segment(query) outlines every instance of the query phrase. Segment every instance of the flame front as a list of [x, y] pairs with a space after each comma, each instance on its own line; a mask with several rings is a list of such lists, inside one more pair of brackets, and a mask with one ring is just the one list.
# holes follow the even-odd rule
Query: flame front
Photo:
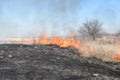
[[28, 44], [26, 43], [31, 44], [44, 44], [44, 45], [48, 44], [52, 44], [57, 45], [61, 47], [67, 47], [72, 46], [77, 49], [81, 48], [80, 47], [80, 43], [79, 42], [75, 40], [75, 35], [72, 34], [70, 37], [71, 38], [64, 38], [56, 37], [52, 37], [48, 38], [46, 35], [42, 35], [38, 38], [28, 39], [24, 39], [22, 40], [22, 44]]
[[[115, 53], [112, 57], [113, 60], [119, 62], [120, 62], [120, 51], [117, 51], [117, 53]], [[118, 42], [118, 47], [120, 50], [120, 42]]]

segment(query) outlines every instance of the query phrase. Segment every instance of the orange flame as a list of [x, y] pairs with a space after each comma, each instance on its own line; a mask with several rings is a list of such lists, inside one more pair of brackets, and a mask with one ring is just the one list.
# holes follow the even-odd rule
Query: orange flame
[[[117, 54], [116, 52], [112, 57], [113, 60], [119, 62], [120, 62], [120, 57], [119, 50]], [[120, 50], [120, 42], [118, 42], [118, 46]]]
[[114, 54], [112, 58], [114, 58], [112, 59], [118, 62], [120, 62], [120, 55], [116, 53], [117, 54]]
[[73, 34], [71, 34], [70, 38], [66, 38], [54, 37], [49, 38], [45, 35], [41, 35], [39, 38], [27, 39], [26, 40], [24, 39], [22, 40], [22, 44], [27, 44], [25, 43], [32, 44], [44, 44], [44, 45], [48, 44], [52, 44], [57, 45], [61, 47], [67, 47], [72, 46], [77, 49], [81, 48], [80, 47], [80, 43], [79, 42], [75, 40], [75, 35]]

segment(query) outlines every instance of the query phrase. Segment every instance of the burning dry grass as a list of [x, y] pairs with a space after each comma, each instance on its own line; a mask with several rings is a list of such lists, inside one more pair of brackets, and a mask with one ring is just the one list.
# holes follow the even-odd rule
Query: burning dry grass
[[112, 59], [118, 62], [120, 62], [120, 42], [118, 42], [118, 50], [112, 57]]
[[53, 44], [57, 45], [61, 47], [65, 47], [72, 46], [75, 48], [79, 49], [80, 53], [80, 55], [86, 57], [90, 57], [98, 59], [105, 61], [116, 61], [120, 62], [120, 43], [113, 41], [115, 43], [110, 43], [110, 41], [105, 40], [101, 39], [100, 41], [96, 40], [97, 41], [90, 41], [87, 39], [82, 41], [78, 39], [76, 41], [75, 36], [76, 35], [72, 35], [68, 38], [53, 37], [49, 38], [47, 36], [43, 35], [38, 38], [26, 38], [18, 40], [21, 42], [19, 43], [26, 44]]
[[119, 49], [117, 43], [116, 45], [114, 44], [100, 44], [96, 42], [85, 42], [87, 43], [82, 43], [84, 44], [90, 48], [90, 50], [86, 51], [83, 50], [81, 54], [83, 56], [87, 57], [91, 57], [99, 59], [105, 61], [113, 61], [113, 60], [112, 56], [116, 53], [120, 51], [118, 51]]
[[120, 39], [117, 37], [113, 36], [107, 37], [109, 36], [104, 36], [104, 39], [103, 37], [99, 38], [96, 39], [96, 41], [92, 41], [86, 38], [82, 40], [81, 39], [81, 43], [90, 48], [89, 49], [89, 50], [84, 51], [86, 50], [79, 50], [81, 51], [81, 55], [87, 57], [91, 57], [105, 61], [115, 61], [120, 62], [120, 41], [119, 43]]
[[82, 57], [83, 56], [88, 57], [92, 57], [100, 60], [107, 61], [119, 61], [120, 63], [120, 55], [119, 57], [120, 53], [119, 55], [120, 51], [120, 44], [112, 40], [113, 41], [110, 41], [111, 39], [107, 41], [107, 38], [105, 41], [102, 37], [100, 41], [99, 40], [93, 41], [83, 40], [85, 41], [76, 40], [75, 35], [72, 34], [69, 38], [52, 37], [48, 38], [46, 35], [42, 35], [38, 38], [31, 39], [29, 42], [31, 43], [29, 44], [53, 44], [57, 45], [61, 47], [66, 47], [73, 46], [73, 47], [78, 49], [80, 52]]
[[79, 41], [76, 41], [75, 36], [74, 34], [70, 34], [72, 35], [68, 38], [52, 37], [50, 37], [50, 38], [45, 35], [41, 35], [40, 37], [26, 40], [24, 39], [22, 40], [22, 44], [26, 44], [26, 42], [30, 42], [27, 44], [41, 44], [45, 45], [48, 44], [52, 44], [56, 45], [60, 47], [67, 47], [72, 46], [77, 49], [81, 48], [80, 47], [80, 45]]

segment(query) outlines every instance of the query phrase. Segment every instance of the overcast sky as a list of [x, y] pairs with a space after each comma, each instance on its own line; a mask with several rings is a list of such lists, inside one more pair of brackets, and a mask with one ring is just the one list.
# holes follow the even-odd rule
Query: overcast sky
[[47, 32], [47, 34], [59, 35], [63, 35], [69, 32], [69, 30], [76, 29], [86, 20], [91, 20], [96, 19], [100, 20], [103, 24], [103, 26], [102, 26], [105, 30], [106, 31], [111, 33], [116, 32], [119, 28], [120, 30], [120, 5], [120, 0], [0, 0], [0, 37], [22, 37], [38, 35], [41, 32]]

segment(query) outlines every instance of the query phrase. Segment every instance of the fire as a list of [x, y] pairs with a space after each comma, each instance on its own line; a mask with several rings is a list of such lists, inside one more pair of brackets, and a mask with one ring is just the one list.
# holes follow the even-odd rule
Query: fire
[[45, 45], [48, 44], [52, 44], [57, 45], [61, 47], [67, 47], [72, 46], [77, 49], [81, 48], [80, 47], [80, 44], [77, 40], [76, 42], [75, 35], [73, 34], [71, 34], [70, 38], [64, 38], [56, 37], [52, 37], [48, 38], [46, 35], [42, 35], [38, 38], [35, 38], [31, 39], [33, 38], [29, 39], [24, 39], [22, 40], [22, 44], [41, 44]]
[[120, 62], [120, 54], [116, 54], [118, 53], [114, 54], [112, 58], [114, 58], [112, 59], [118, 62]]
[[[112, 57], [113, 60], [119, 62], [120, 62], [120, 54], [118, 50], [117, 53], [115, 53]], [[120, 50], [120, 42], [118, 42], [118, 46]]]
[[82, 45], [78, 39], [77, 41], [74, 34], [72, 34], [68, 37], [62, 37], [56, 36], [52, 37], [48, 37], [44, 34], [43, 33], [40, 37], [32, 38], [1, 38], [0, 40], [9, 41], [10, 44], [32, 44], [30, 45], [35, 44], [40, 44], [45, 45], [49, 44], [47, 45], [51, 44], [56, 45], [60, 47], [67, 47], [71, 46], [79, 50], [80, 52], [80, 50], [85, 51], [90, 51], [90, 48], [89, 47], [84, 45], [83, 43]]

